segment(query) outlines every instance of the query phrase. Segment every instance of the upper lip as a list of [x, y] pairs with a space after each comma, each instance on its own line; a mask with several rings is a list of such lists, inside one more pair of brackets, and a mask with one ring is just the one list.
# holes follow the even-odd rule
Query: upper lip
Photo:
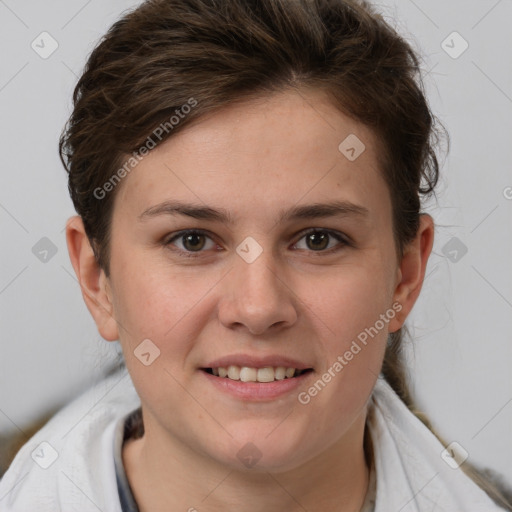
[[265, 357], [243, 354], [234, 354], [225, 356], [212, 361], [202, 367], [205, 368], [226, 368], [232, 365], [240, 367], [258, 368], [271, 367], [277, 367], [294, 368], [300, 370], [312, 368], [312, 366], [289, 357], [277, 355], [270, 355]]

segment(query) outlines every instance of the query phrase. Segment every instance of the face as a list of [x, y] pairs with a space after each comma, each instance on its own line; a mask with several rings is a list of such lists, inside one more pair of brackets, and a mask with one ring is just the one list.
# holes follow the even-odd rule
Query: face
[[[296, 467], [330, 449], [365, 413], [365, 406], [380, 370], [388, 332], [398, 329], [394, 292], [399, 274], [392, 230], [392, 213], [389, 192], [379, 169], [377, 141], [371, 130], [338, 112], [320, 92], [287, 92], [230, 107], [199, 120], [148, 154], [120, 184], [113, 211], [109, 294], [127, 366], [142, 402], [146, 432], [224, 465], [240, 467], [242, 455], [261, 457], [257, 466], [277, 471]], [[352, 133], [366, 146], [360, 156], [337, 148]]]

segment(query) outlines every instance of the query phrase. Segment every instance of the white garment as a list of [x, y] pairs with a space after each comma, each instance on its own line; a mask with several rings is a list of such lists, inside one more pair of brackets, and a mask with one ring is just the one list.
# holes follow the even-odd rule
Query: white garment
[[[127, 371], [123, 369], [102, 381], [60, 411], [23, 446], [0, 482], [0, 512], [121, 512], [113, 458], [114, 426], [119, 419], [140, 406], [140, 401]], [[411, 413], [381, 375], [373, 391], [367, 420], [373, 444], [377, 482], [376, 512], [492, 512], [503, 511], [491, 499], [458, 468], [453, 470], [441, 457], [443, 446], [427, 428]]]

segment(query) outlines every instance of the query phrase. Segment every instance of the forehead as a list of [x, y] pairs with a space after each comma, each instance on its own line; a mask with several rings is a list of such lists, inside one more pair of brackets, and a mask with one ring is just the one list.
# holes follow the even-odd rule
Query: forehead
[[170, 199], [187, 200], [234, 210], [235, 215], [249, 209], [248, 205], [257, 203], [259, 213], [282, 211], [285, 204], [321, 201], [328, 199], [347, 199], [364, 203], [375, 209], [389, 207], [388, 191], [381, 174], [378, 141], [374, 133], [366, 126], [353, 120], [336, 109], [320, 91], [290, 91], [231, 105], [197, 120], [149, 153], [122, 182], [116, 198], [117, 207], [138, 215], [151, 206]]

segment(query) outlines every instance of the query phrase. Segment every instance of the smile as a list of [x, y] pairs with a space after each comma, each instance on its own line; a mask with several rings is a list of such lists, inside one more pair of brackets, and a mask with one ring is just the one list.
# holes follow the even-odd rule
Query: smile
[[226, 367], [207, 368], [203, 369], [206, 373], [222, 378], [226, 378], [234, 381], [266, 383], [298, 377], [304, 373], [311, 371], [313, 369], [298, 369], [291, 367], [286, 367], [280, 366], [276, 367], [268, 366], [261, 368], [231, 365]]
[[229, 366], [216, 366], [208, 368], [200, 368], [199, 374], [203, 376], [206, 383], [222, 393], [239, 400], [254, 402], [270, 402], [286, 396], [295, 397], [298, 390], [305, 386], [307, 381], [314, 373], [313, 368], [297, 369], [293, 367], [278, 366], [274, 367], [270, 366], [256, 367], [228, 365]]

